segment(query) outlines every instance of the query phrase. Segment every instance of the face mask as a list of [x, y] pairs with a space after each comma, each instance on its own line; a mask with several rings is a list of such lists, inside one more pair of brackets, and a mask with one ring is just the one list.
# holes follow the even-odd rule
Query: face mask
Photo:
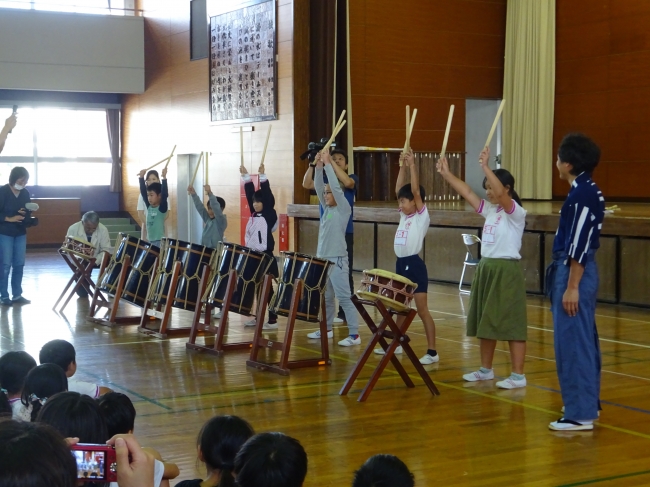
[[16, 190], [20, 191], [24, 189], [25, 187], [18, 184], [15, 184], [14, 187]]

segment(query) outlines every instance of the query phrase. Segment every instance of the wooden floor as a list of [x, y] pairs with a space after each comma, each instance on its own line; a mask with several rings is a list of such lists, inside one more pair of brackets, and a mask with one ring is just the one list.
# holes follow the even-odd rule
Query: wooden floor
[[[20, 308], [0, 308], [0, 351], [25, 350], [37, 358], [40, 347], [48, 340], [60, 338], [72, 341], [77, 349], [78, 379], [99, 382], [131, 396], [137, 408], [136, 433], [143, 444], [157, 448], [164, 457], [179, 464], [182, 479], [197, 478], [195, 445], [196, 435], [204, 421], [216, 414], [235, 414], [248, 419], [257, 431], [282, 431], [301, 440], [309, 456], [309, 471], [305, 487], [350, 485], [354, 470], [375, 453], [394, 453], [404, 460], [415, 474], [417, 486], [481, 486], [494, 485], [561, 486], [601, 484], [611, 486], [650, 485], [650, 394], [650, 310], [600, 305], [597, 314], [603, 357], [602, 394], [604, 411], [593, 433], [550, 433], [546, 425], [560, 416], [561, 402], [554, 359], [552, 321], [547, 302], [538, 296], [528, 298], [529, 337], [526, 370], [529, 387], [513, 391], [497, 390], [493, 383], [464, 383], [460, 375], [477, 367], [479, 358], [476, 340], [465, 337], [464, 317], [469, 302], [452, 286], [432, 285], [429, 289], [429, 304], [437, 326], [441, 363], [426, 367], [442, 394], [433, 398], [408, 364], [417, 388], [407, 389], [390, 366], [365, 404], [355, 401], [365, 381], [359, 380], [347, 398], [337, 394], [360, 353], [360, 347], [344, 348], [332, 345], [333, 366], [292, 371], [290, 378], [247, 369], [245, 352], [232, 352], [221, 358], [186, 352], [185, 339], [157, 340], [137, 334], [135, 326], [111, 329], [86, 322], [87, 301], [74, 299], [61, 316], [50, 310], [70, 273], [55, 251], [28, 252], [23, 292], [34, 304]], [[315, 326], [301, 322], [296, 335], [294, 354], [301, 357], [313, 357], [318, 347], [303, 336]], [[509, 374], [507, 344], [499, 343], [494, 370], [499, 377]], [[421, 323], [415, 322], [410, 334], [419, 355], [426, 347]], [[251, 335], [238, 316], [232, 322], [230, 337], [233, 341]], [[174, 319], [188, 322], [191, 315], [178, 311]], [[335, 341], [346, 335], [345, 329], [335, 329]], [[367, 344], [368, 332], [362, 328], [362, 338]], [[363, 379], [373, 370], [370, 364]]]

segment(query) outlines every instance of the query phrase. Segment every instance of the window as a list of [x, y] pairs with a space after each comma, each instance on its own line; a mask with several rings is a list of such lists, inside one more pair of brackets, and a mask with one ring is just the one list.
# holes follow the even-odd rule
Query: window
[[136, 15], [137, 13], [134, 9], [134, 0], [0, 0], [0, 8], [13, 8], [65, 12], [110, 15]]
[[[18, 124], [8, 138], [3, 151], [0, 155], [0, 185], [6, 182], [12, 168], [16, 166], [24, 166], [30, 173], [30, 185], [51, 186], [69, 186], [110, 185], [112, 160], [108, 141], [105, 110], [82, 110], [51, 108], [19, 108], [18, 113], [19, 119]], [[0, 107], [0, 124], [11, 114], [11, 109]]]

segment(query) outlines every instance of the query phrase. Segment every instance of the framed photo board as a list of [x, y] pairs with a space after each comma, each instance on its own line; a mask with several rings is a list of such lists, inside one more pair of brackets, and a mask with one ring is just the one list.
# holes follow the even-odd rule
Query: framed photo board
[[265, 0], [242, 8], [210, 17], [210, 108], [212, 123], [253, 122], [277, 119], [276, 9], [274, 0]]

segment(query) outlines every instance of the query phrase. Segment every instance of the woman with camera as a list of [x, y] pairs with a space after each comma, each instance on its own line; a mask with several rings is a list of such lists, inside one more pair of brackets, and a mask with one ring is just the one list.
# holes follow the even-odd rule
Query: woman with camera
[[[28, 214], [26, 206], [30, 201], [30, 194], [25, 188], [29, 179], [29, 172], [23, 167], [18, 166], [13, 168], [10, 174], [9, 183], [0, 188], [0, 250], [2, 265], [0, 272], [0, 304], [4, 306], [10, 306], [14, 304], [27, 304], [31, 302], [22, 296], [22, 281], [26, 250], [26, 229], [32, 221], [31, 217], [24, 220]], [[10, 272], [11, 274], [12, 299], [9, 298], [8, 285]]]

